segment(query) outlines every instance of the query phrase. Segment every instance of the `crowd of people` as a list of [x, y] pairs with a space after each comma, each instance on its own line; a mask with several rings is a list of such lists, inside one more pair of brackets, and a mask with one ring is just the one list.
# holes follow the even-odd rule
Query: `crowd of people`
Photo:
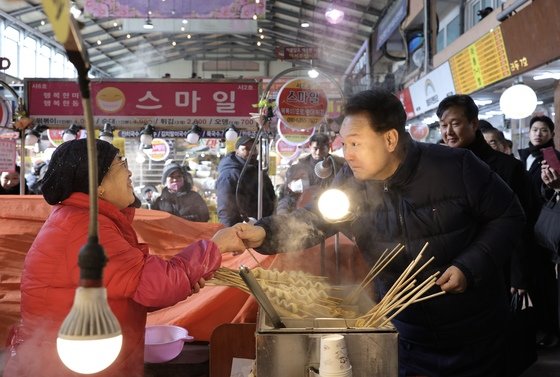
[[[270, 178], [257, 159], [260, 140], [244, 135], [237, 139], [234, 150], [222, 158], [218, 166], [216, 183], [218, 220], [226, 227], [211, 240], [192, 244], [170, 261], [148, 256], [147, 251], [136, 239], [130, 225], [135, 203], [127, 162], [110, 143], [98, 141], [100, 214], [106, 234], [100, 239], [111, 240], [105, 247], [110, 257], [121, 261], [127, 272], [121, 274], [119, 264], [113, 262], [106, 273], [110, 298], [118, 308], [115, 314], [135, 318], [124, 327], [125, 345], [131, 352], [130, 360], [118, 360], [117, 369], [140, 363], [137, 349], [148, 308], [169, 306], [202, 288], [206, 280], [219, 265], [220, 253], [253, 247], [262, 254], [301, 251], [340, 231], [353, 237], [366, 262], [373, 265], [383, 251], [401, 242], [407, 249], [376, 278], [374, 295], [379, 301], [427, 241], [434, 262], [419, 275], [420, 279], [440, 271], [434, 290], [447, 293], [411, 306], [391, 320], [399, 334], [399, 376], [518, 376], [532, 361], [535, 347], [556, 347], [560, 340], [557, 266], [534, 238], [533, 229], [543, 204], [560, 191], [560, 175], [544, 159], [542, 149], [554, 146], [554, 121], [543, 114], [530, 119], [529, 147], [518, 150], [518, 159], [503, 132], [478, 117], [478, 108], [469, 95], [453, 95], [442, 100], [436, 110], [442, 141], [433, 144], [414, 141], [406, 131], [406, 114], [399, 99], [384, 89], [374, 88], [348, 98], [340, 134], [344, 158], [332, 154], [330, 135], [319, 133], [309, 139], [308, 153], [288, 168], [278, 196]], [[80, 156], [85, 154], [85, 142], [78, 140], [64, 143], [54, 152], [50, 164], [37, 165], [30, 176], [29, 192], [43, 195], [55, 208], [28, 253], [22, 283], [22, 314], [24, 321], [17, 334], [8, 375], [27, 375], [43, 368], [41, 356], [32, 365], [21, 362], [32, 353], [48, 357], [37, 349], [47, 338], [35, 339], [26, 325], [41, 322], [48, 329], [56, 329], [71, 301], [71, 291], [77, 285], [76, 249], [85, 242], [88, 191], [79, 175], [68, 175], [73, 168], [83, 175], [88, 171]], [[151, 187], [143, 193], [151, 209], [165, 211], [193, 222], [208, 222], [210, 217], [208, 206], [195, 188], [187, 167], [172, 161], [163, 167], [161, 192], [156, 198]], [[530, 298], [535, 317], [525, 330], [533, 333], [530, 344], [522, 344], [529, 357], [524, 365], [507, 352], [513, 332], [509, 305], [513, 295]], [[349, 221], [330, 223], [322, 217], [315, 204], [321, 192], [330, 187], [339, 188], [360, 204]], [[0, 194], [19, 194], [19, 171], [2, 172]], [[177, 270], [189, 271], [201, 255], [211, 254], [216, 263], [197, 274], [177, 275]], [[66, 273], [53, 280], [53, 263], [63, 253], [67, 256]], [[56, 293], [59, 305], [47, 310], [49, 293], [65, 286], [65, 294]], [[62, 375], [59, 366], [52, 366], [53, 375]], [[45, 240], [65, 239], [64, 244], [50, 243]], [[134, 268], [152, 271], [151, 278]], [[74, 235], [72, 243], [61, 233]]]

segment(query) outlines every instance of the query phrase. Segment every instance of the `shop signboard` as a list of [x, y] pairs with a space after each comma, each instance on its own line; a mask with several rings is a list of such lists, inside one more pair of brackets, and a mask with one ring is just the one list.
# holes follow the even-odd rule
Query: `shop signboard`
[[293, 46], [294, 47], [277, 47], [275, 50], [275, 54], [278, 59], [285, 60], [310, 60], [319, 59], [320, 52], [318, 47]]
[[326, 93], [314, 80], [302, 78], [296, 78], [287, 82], [281, 89], [277, 98], [277, 111], [280, 119], [289, 127], [296, 129], [309, 129], [314, 127], [324, 120], [327, 113], [327, 108], [328, 102]]
[[[202, 128], [224, 128], [234, 125], [241, 129], [256, 129], [256, 124], [249, 114], [254, 111], [253, 104], [258, 102], [258, 82], [251, 80], [223, 81], [153, 80], [95, 80], [91, 82], [92, 103], [95, 126], [100, 127], [105, 123], [110, 123], [117, 128], [137, 128], [149, 123], [156, 127], [171, 129], [186, 129], [195, 124]], [[78, 84], [74, 81], [61, 79], [26, 79], [25, 83], [28, 112], [37, 124], [42, 124], [53, 127], [66, 127], [73, 123], [83, 124], [83, 112]]]
[[560, 18], [560, 2], [556, 0], [541, 0], [534, 1], [505, 20], [500, 25], [507, 55], [509, 67], [512, 75], [517, 75], [543, 65], [560, 58], [560, 23], [556, 21]]
[[415, 114], [410, 93], [409, 88], [405, 88], [397, 93], [397, 95], [401, 102], [405, 110], [408, 119], [414, 118]]
[[15, 168], [16, 162], [16, 140], [0, 139], [0, 172], [13, 172]]
[[419, 115], [431, 109], [436, 108], [440, 101], [446, 97], [455, 94], [455, 90], [449, 64], [446, 62], [410, 86], [409, 89], [415, 114]]
[[456, 92], [460, 94], [469, 94], [479, 89], [511, 76], [511, 73], [500, 25], [449, 59]]
[[305, 129], [299, 130], [288, 127], [279, 119], [277, 126], [277, 130], [280, 137], [287, 143], [291, 145], [300, 145], [304, 144], [312, 137], [315, 132], [315, 128]]

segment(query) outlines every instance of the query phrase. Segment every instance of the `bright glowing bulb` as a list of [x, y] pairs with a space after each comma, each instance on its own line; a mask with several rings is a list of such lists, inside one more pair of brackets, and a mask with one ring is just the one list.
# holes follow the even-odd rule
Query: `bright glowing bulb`
[[505, 90], [500, 98], [500, 108], [507, 118], [516, 119], [521, 119], [530, 116], [535, 111], [537, 104], [537, 96], [533, 89], [526, 85], [522, 84], [517, 84]]
[[310, 23], [308, 22], [302, 22], [300, 26], [303, 28], [307, 28], [310, 27]]
[[313, 68], [308, 71], [308, 76], [313, 79], [318, 77], [319, 76], [319, 72], [315, 69]]
[[348, 217], [350, 208], [350, 203], [347, 195], [343, 191], [336, 189], [329, 189], [324, 192], [319, 198], [318, 203], [318, 208], [322, 215], [325, 220], [334, 222], [342, 220], [347, 217]]
[[325, 13], [325, 16], [328, 22], [332, 24], [336, 24], [340, 23], [343, 19], [345, 15], [343, 11], [333, 7], [334, 6], [330, 6]]
[[57, 338], [57, 352], [62, 362], [72, 371], [83, 374], [91, 374], [99, 372], [107, 368], [115, 361], [119, 354], [122, 346], [122, 334], [118, 321], [110, 309], [107, 300], [107, 293], [105, 288], [101, 287], [90, 288], [78, 287], [75, 296], [72, 308], [62, 325]]
[[187, 142], [191, 144], [195, 144], [198, 143], [200, 137], [199, 136], [196, 132], [191, 132], [187, 135], [187, 139], [186, 137]]

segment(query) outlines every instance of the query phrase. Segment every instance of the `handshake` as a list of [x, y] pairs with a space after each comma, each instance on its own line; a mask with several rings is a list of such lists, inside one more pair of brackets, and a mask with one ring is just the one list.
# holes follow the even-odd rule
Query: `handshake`
[[212, 241], [218, 246], [221, 253], [226, 253], [230, 252], [237, 253], [242, 253], [248, 248], [254, 248], [260, 246], [264, 241], [266, 234], [264, 228], [246, 223], [239, 223], [227, 228], [221, 229], [212, 237]]

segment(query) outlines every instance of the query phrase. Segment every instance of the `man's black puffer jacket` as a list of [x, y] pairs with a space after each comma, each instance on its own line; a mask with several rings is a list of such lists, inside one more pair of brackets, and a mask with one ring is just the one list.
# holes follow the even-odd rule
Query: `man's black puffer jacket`
[[[407, 247], [379, 276], [375, 283], [377, 296], [381, 298], [428, 241], [429, 245], [424, 254], [424, 261], [433, 256], [435, 260], [418, 275], [418, 282], [437, 271], [443, 272], [451, 265], [458, 266], [468, 279], [468, 287], [464, 293], [443, 295], [408, 307], [393, 320], [401, 337], [412, 342], [438, 347], [462, 344], [489, 336], [505, 325], [507, 305], [503, 271], [524, 224], [524, 215], [516, 197], [502, 180], [469, 151], [432, 144], [417, 143], [408, 138], [405, 159], [393, 176], [385, 181], [357, 181], [346, 165], [332, 184], [350, 193], [352, 202], [357, 203], [356, 218], [349, 224], [338, 224], [332, 230], [311, 211], [299, 210], [287, 217], [275, 216], [263, 219], [258, 224], [267, 230], [267, 240], [258, 250], [264, 253], [301, 250], [314, 244], [323, 236], [335, 230], [350, 232], [368, 263], [373, 264], [385, 249], [391, 250], [398, 242]], [[434, 292], [441, 290], [436, 286]]]

